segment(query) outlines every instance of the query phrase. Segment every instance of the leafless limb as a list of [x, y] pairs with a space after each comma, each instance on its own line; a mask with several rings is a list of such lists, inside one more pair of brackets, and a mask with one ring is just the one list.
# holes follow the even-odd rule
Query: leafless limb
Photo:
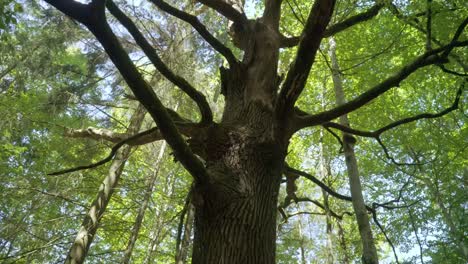
[[222, 15], [235, 23], [240, 24], [238, 25], [244, 24], [247, 20], [247, 18], [244, 13], [238, 10], [224, 0], [196, 0], [199, 2], [213, 9]]
[[396, 263], [400, 264], [399, 263], [399, 262], [395, 247], [393, 243], [385, 231], [383, 227], [380, 223], [377, 218], [377, 215], [375, 211], [372, 212], [373, 219], [375, 223], [379, 228], [380, 230], [384, 235], [387, 241], [392, 248], [392, 252], [393, 251]]
[[[348, 113], [352, 112], [370, 102], [392, 88], [397, 86], [411, 74], [420, 68], [430, 65], [439, 63], [446, 62], [448, 54], [445, 52], [454, 49], [452, 48], [459, 47], [468, 46], [468, 41], [457, 41], [455, 37], [453, 41], [447, 45], [424, 53], [405, 66], [397, 73], [358, 96], [358, 97], [330, 110], [325, 111], [316, 114], [310, 115], [303, 112], [298, 115], [296, 121], [297, 125], [296, 129], [298, 130], [302, 128], [326, 123], [331, 120]], [[464, 27], [466, 25], [460, 25]]]
[[398, 162], [390, 155], [388, 150], [381, 140], [381, 135], [385, 132], [399, 126], [423, 119], [432, 119], [441, 117], [450, 113], [458, 109], [461, 96], [464, 89], [465, 82], [463, 82], [461, 86], [458, 90], [453, 103], [451, 106], [437, 113], [425, 113], [402, 119], [389, 124], [381, 128], [374, 131], [364, 131], [355, 129], [332, 122], [327, 122], [323, 124], [324, 127], [329, 128], [334, 128], [346, 133], [356, 135], [356, 136], [367, 137], [376, 139], [379, 144], [382, 148], [387, 158], [397, 165], [422, 165], [419, 163], [404, 163]]
[[[52, 5], [65, 14], [86, 26], [101, 44], [108, 55], [123, 77], [135, 96], [151, 115], [161, 132], [164, 138], [172, 148], [176, 157], [197, 181], [202, 182], [208, 180], [208, 174], [203, 164], [194, 154], [188, 146], [181, 134], [178, 131], [174, 123], [166, 109], [150, 85], [146, 82], [113, 32], [105, 17], [105, 1], [101, 0], [94, 0], [88, 4], [84, 4], [71, 0], [46, 0], [46, 2]], [[209, 115], [205, 115], [205, 119], [210, 120]]]
[[292, 109], [297, 99], [303, 90], [311, 68], [315, 60], [315, 57], [320, 45], [323, 35], [333, 13], [335, 2], [334, 0], [316, 0], [311, 10], [302, 34], [302, 36], [296, 56], [288, 72], [280, 91], [275, 109], [279, 119], [283, 119]]
[[[326, 29], [324, 33], [324, 37], [329, 37], [347, 29], [359, 23], [367, 21], [373, 18], [377, 15], [384, 5], [379, 3], [369, 9], [361, 13], [351, 17], [343, 21], [330, 26]], [[283, 47], [293, 47], [299, 44], [301, 37], [294, 37], [286, 38], [288, 37], [283, 37], [281, 45]]]
[[187, 94], [192, 99], [195, 101], [201, 112], [202, 118], [201, 123], [208, 123], [212, 122], [213, 116], [209, 105], [204, 95], [193, 87], [187, 80], [177, 75], [167, 67], [167, 66], [161, 59], [154, 48], [147, 40], [129, 17], [123, 12], [110, 0], [106, 1], [106, 3], [108, 9], [113, 16], [127, 29], [149, 59], [161, 74]]
[[174, 7], [162, 0], [149, 0], [159, 8], [173, 16], [178, 18], [190, 24], [210, 45], [217, 51], [224, 56], [230, 65], [237, 64], [237, 60], [230, 49], [228, 48], [211, 34], [201, 22], [200, 22], [196, 16], [189, 14]]

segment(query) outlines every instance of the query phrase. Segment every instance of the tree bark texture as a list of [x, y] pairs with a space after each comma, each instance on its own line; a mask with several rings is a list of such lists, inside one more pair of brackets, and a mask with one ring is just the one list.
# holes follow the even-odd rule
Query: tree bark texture
[[[118, 183], [126, 161], [129, 158], [131, 147], [127, 145], [118, 150], [110, 166], [108, 174], [102, 182], [96, 198], [93, 202], [89, 211], [82, 223], [79, 231], [66, 258], [65, 263], [70, 264], [80, 264], [84, 262], [91, 244], [95, 236], [101, 219], [116, 187]], [[127, 132], [128, 133], [134, 134], [138, 132], [142, 123], [146, 112], [143, 106], [139, 105], [132, 117]]]
[[209, 176], [209, 181], [195, 184], [192, 201], [195, 207], [195, 224], [192, 263], [196, 264], [213, 263], [240, 263], [247, 264], [275, 263], [276, 235], [276, 222], [277, 200], [287, 145], [284, 134], [280, 133], [279, 124], [274, 112], [274, 104], [279, 83], [277, 72], [277, 65], [279, 42], [278, 34], [261, 21], [249, 21], [248, 27], [235, 33], [234, 39], [238, 39], [245, 52], [243, 62], [228, 69], [221, 68], [222, 92], [225, 97], [225, 108], [221, 122], [210, 127], [205, 134], [190, 139], [191, 148], [206, 161], [205, 165]]
[[[276, 225], [276, 216], [277, 200], [285, 151], [272, 142], [258, 142], [257, 139], [263, 137], [262, 133], [258, 135], [250, 134], [243, 125], [237, 128], [229, 130], [223, 146], [216, 146], [216, 149], [210, 150], [212, 157], [207, 158], [207, 167], [213, 180], [206, 184], [195, 186], [193, 201], [196, 208], [195, 221], [195, 236], [192, 263], [275, 263]], [[219, 154], [213, 153], [222, 150]]]
[[[363, 264], [374, 264], [378, 263], [378, 256], [374, 241], [367, 211], [362, 192], [362, 188], [357, 161], [354, 150], [355, 139], [350, 134], [343, 133], [343, 146], [351, 193], [353, 207], [358, 225], [363, 249], [362, 260]], [[332, 64], [332, 74], [337, 105], [342, 105], [346, 103], [345, 95], [343, 90], [341, 76], [338, 62], [336, 56], [336, 44], [333, 38], [330, 38], [330, 56]], [[340, 116], [340, 124], [349, 127], [350, 125], [347, 115]]]

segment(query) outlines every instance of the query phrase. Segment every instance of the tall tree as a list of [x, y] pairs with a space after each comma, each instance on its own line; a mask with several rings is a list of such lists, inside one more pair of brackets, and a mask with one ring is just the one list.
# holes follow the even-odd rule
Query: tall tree
[[[427, 20], [424, 38], [418, 40], [419, 33], [408, 30], [405, 45], [412, 41], [425, 49], [394, 49], [376, 37], [375, 41], [355, 48], [364, 50], [379, 47], [388, 55], [384, 61], [374, 54], [364, 58], [372, 63], [367, 72], [343, 84], [351, 86], [349, 100], [324, 109], [316, 94], [319, 89], [314, 77], [322, 77], [319, 72], [326, 64], [319, 58], [325, 38], [347, 36], [338, 43], [355, 43], [358, 37], [345, 34], [354, 30], [361, 34], [375, 30], [382, 36], [400, 36], [403, 26], [395, 22], [401, 17], [418, 19], [421, 15], [411, 13], [413, 8], [419, 11], [419, 6], [400, 2], [393, 4], [389, 1], [359, 1], [359, 5], [345, 5], [335, 0], [297, 1], [270, 0], [247, 2], [256, 4], [261, 11], [256, 19], [248, 18], [246, 2], [233, 0], [200, 0], [190, 4], [200, 15], [196, 16], [182, 10], [193, 1], [169, 2], [161, 0], [144, 1], [140, 8], [158, 8], [152, 22], [168, 27], [168, 31], [186, 34], [186, 28], [178, 32], [168, 20], [169, 15], [189, 24], [203, 43], [195, 46], [200, 50], [195, 59], [204, 60], [221, 55], [224, 60], [221, 66], [218, 59], [211, 60], [219, 65], [219, 88], [224, 100], [220, 118], [204, 92], [196, 88], [202, 86], [195, 76], [189, 80], [183, 77], [158, 50], [168, 44], [150, 41], [155, 36], [162, 36], [164, 31], [148, 32], [148, 25], [131, 16], [124, 3], [107, 0], [93, 0], [86, 3], [70, 0], [44, 0], [88, 30], [100, 44], [133, 94], [124, 96], [138, 101], [150, 115], [156, 126], [141, 132], [120, 133], [107, 130], [82, 129], [78, 136], [118, 143], [113, 150], [125, 145], [137, 146], [164, 139], [172, 150], [175, 160], [181, 164], [191, 176], [194, 182], [190, 200], [195, 209], [192, 263], [276, 263], [277, 210], [283, 173], [290, 179], [301, 176], [318, 185], [332, 197], [353, 203], [358, 219], [372, 212], [375, 220], [377, 208], [390, 206], [383, 204], [365, 205], [362, 195], [352, 190], [351, 197], [339, 193], [307, 173], [285, 165], [289, 149], [293, 148], [294, 136], [310, 129], [322, 126], [332, 133], [337, 130], [347, 134], [376, 140], [386, 157], [398, 165], [409, 165], [414, 160], [398, 162], [382, 141], [382, 134], [403, 125], [423, 119], [442, 117], [457, 109], [463, 92], [461, 88], [449, 107], [434, 113], [413, 114], [413, 104], [401, 106], [404, 118], [396, 120], [365, 114], [371, 121], [357, 129], [332, 121], [342, 116], [355, 115], [359, 121], [364, 112], [382, 108], [389, 92], [403, 92], [410, 89], [405, 86], [407, 81], [425, 70], [441, 79], [457, 80], [448, 83], [456, 85], [464, 81], [463, 56], [468, 45], [465, 32], [468, 19], [464, 13], [447, 13], [451, 19], [442, 33], [436, 23], [448, 22], [433, 19], [438, 10], [435, 3], [425, 4], [423, 17]], [[145, 62], [158, 71], [160, 75], [186, 94], [196, 105], [199, 111], [185, 118], [183, 109], [175, 111], [165, 106], [162, 93], [154, 89], [143, 67], [137, 67], [135, 58], [144, 55]], [[312, 199], [302, 199], [293, 195], [287, 202], [312, 201], [327, 214], [339, 219], [344, 217]], [[79, 257], [70, 256], [73, 262], [82, 264], [90, 247], [86, 243], [86, 248]], [[206, 25], [213, 21], [222, 21], [223, 28], [209, 31]], [[367, 21], [387, 22], [388, 27], [365, 27]], [[151, 242], [147, 260], [153, 260], [156, 247]], [[89, 166], [81, 166], [65, 171], [74, 172], [104, 163], [99, 162]], [[290, 31], [287, 23], [292, 20], [301, 25]], [[343, 142], [348, 159], [351, 151], [349, 142]], [[361, 231], [370, 232], [370, 227], [361, 228], [365, 219], [358, 223]], [[307, 15], [291, 3], [301, 7], [307, 7]], [[188, 34], [171, 40], [185, 40]], [[372, 248], [368, 251], [375, 257], [377, 250]], [[447, 102], [442, 100], [435, 105], [439, 106]], [[293, 162], [295, 166], [302, 166], [301, 162]], [[343, 66], [341, 71], [350, 70]], [[122, 192], [124, 198], [129, 194]]]

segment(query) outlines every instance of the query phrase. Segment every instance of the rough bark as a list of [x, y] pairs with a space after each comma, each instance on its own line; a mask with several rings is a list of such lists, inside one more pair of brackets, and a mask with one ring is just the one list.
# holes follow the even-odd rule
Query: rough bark
[[[367, 211], [362, 192], [363, 193], [357, 161], [354, 151], [355, 138], [348, 134], [343, 133], [343, 146], [349, 181], [353, 207], [358, 225], [363, 249], [362, 260], [363, 264], [373, 264], [378, 263], [378, 258]], [[343, 90], [339, 67], [335, 51], [336, 45], [332, 37], [330, 40], [330, 56], [332, 64], [332, 74], [337, 105], [342, 105], [346, 103], [345, 95]], [[340, 124], [347, 127], [350, 126], [347, 115], [340, 116]]]
[[144, 216], [149, 203], [153, 193], [153, 191], [159, 171], [166, 147], [166, 142], [162, 142], [160, 147], [159, 154], [155, 163], [155, 169], [145, 184], [146, 186], [143, 199], [140, 206], [134, 225], [133, 225], [130, 237], [126, 247], [122, 261], [123, 264], [127, 264], [130, 263], [130, 259], [133, 251], [134, 246], [138, 237], [139, 231], [143, 222]]
[[[207, 167], [213, 181], [207, 184], [199, 184], [195, 186], [193, 201], [196, 208], [195, 221], [195, 236], [192, 263], [275, 263], [276, 227], [276, 215], [277, 199], [285, 150], [278, 147], [279, 143], [257, 140], [263, 135], [245, 131], [243, 125], [234, 130], [232, 128], [224, 141], [226, 146], [217, 146], [208, 152]], [[262, 117], [261, 113], [257, 113], [258, 122]]]
[[[322, 190], [323, 202], [323, 206], [325, 211], [326, 219], [326, 234], [327, 238], [326, 247], [326, 264], [333, 264], [334, 260], [333, 251], [334, 253], [333, 246], [333, 241], [331, 211], [329, 205], [329, 195], [323, 188]], [[324, 152], [323, 140], [324, 134], [323, 128], [320, 131], [319, 156], [319, 169], [320, 177], [323, 182], [326, 182], [326, 178], [330, 175], [330, 169], [328, 165], [328, 161], [327, 157]], [[325, 108], [325, 100], [324, 100], [326, 92], [324, 87], [321, 102], [321, 106]]]
[[[78, 264], [83, 263], [93, 240], [95, 236], [101, 219], [116, 187], [118, 183], [126, 161], [130, 154], [131, 146], [124, 146], [119, 150], [110, 166], [108, 174], [103, 181], [101, 185], [96, 198], [93, 202], [90, 209], [82, 223], [79, 231], [72, 245], [65, 261], [68, 264]], [[137, 133], [141, 126], [146, 112], [141, 104], [132, 116], [127, 132], [133, 134]]]
[[260, 21], [250, 21], [249, 31], [238, 32], [240, 38], [253, 44], [242, 46], [246, 49], [243, 63], [229, 69], [222, 69], [222, 90], [226, 100], [223, 116], [220, 124], [212, 126], [205, 135], [191, 138], [191, 148], [205, 160], [210, 182], [195, 184], [192, 201], [196, 209], [194, 241], [192, 263], [274, 263], [276, 242], [276, 213], [278, 193], [285, 155], [286, 144], [274, 114], [273, 106], [279, 82], [276, 72], [279, 40], [271, 28]]

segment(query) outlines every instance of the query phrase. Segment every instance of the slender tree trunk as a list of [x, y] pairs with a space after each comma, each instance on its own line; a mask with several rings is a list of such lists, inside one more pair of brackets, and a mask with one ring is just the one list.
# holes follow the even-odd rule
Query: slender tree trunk
[[347, 244], [343, 228], [340, 222], [341, 221], [337, 221], [338, 230], [338, 234], [340, 242], [341, 249], [343, 250], [343, 258], [342, 263], [345, 264], [349, 264], [350, 262], [350, 258], [348, 252]]
[[[166, 223], [162, 220], [167, 219], [166, 211], [167, 213], [167, 208], [171, 206], [171, 205], [167, 203], [159, 202], [157, 207], [155, 209], [154, 221], [152, 227], [149, 229], [151, 230], [149, 238], [150, 240], [146, 257], [144, 263], [150, 264], [154, 263], [155, 254], [159, 245], [164, 239], [168, 234], [169, 231], [166, 227]], [[166, 177], [164, 177], [165, 182], [161, 182], [163, 178], [160, 178], [161, 180], [158, 185], [163, 185], [160, 191], [168, 197], [172, 197], [174, 192], [175, 184], [175, 178], [177, 177], [178, 171], [181, 167], [177, 167], [176, 169], [171, 171]]]
[[166, 147], [166, 143], [167, 142], [163, 141], [160, 148], [158, 157], [157, 158], [155, 166], [156, 167], [152, 174], [148, 179], [146, 183], [145, 182], [146, 188], [144, 194], [143, 200], [141, 203], [134, 225], [132, 229], [131, 235], [124, 253], [124, 256], [122, 262], [124, 264], [129, 264], [130, 260], [133, 250], [135, 243], [138, 237], [139, 231], [143, 222], [144, 216], [150, 200], [152, 196], [157, 177], [160, 169], [161, 163]]
[[184, 229], [183, 238], [177, 252], [176, 253], [176, 264], [186, 264], [187, 262], [187, 258], [191, 241], [191, 237], [194, 218], [195, 210], [194, 206], [190, 203], [188, 204], [186, 220], [184, 225]]
[[333, 240], [332, 223], [332, 219], [330, 213], [328, 199], [328, 193], [326, 193], [323, 189], [322, 192], [326, 214], [326, 225], [327, 245], [326, 243], [327, 249], [327, 263], [329, 264], [333, 264], [334, 262], [334, 257]]
[[[332, 221], [329, 208], [328, 197], [328, 193], [322, 189], [323, 203], [325, 209], [326, 217], [326, 234], [327, 238], [326, 247], [326, 264], [333, 264], [334, 260], [333, 255], [332, 230]], [[320, 130], [319, 156], [319, 169], [320, 177], [323, 182], [326, 182], [326, 178], [329, 176], [329, 172], [327, 164], [327, 159], [324, 152], [323, 139], [323, 130]], [[325, 105], [323, 100], [324, 96], [322, 96], [322, 107]]]
[[[101, 219], [116, 187], [118, 183], [126, 161], [130, 154], [131, 147], [126, 145], [120, 148], [117, 152], [110, 166], [108, 175], [106, 176], [101, 185], [96, 199], [94, 200], [88, 213], [83, 221], [79, 231], [64, 263], [77, 264], [83, 263], [96, 233]], [[139, 105], [132, 117], [126, 133], [133, 134], [138, 132], [142, 123], [146, 112], [143, 106]]]
[[[353, 206], [360, 233], [363, 249], [362, 262], [365, 264], [373, 264], [378, 263], [378, 257], [366, 208], [362, 192], [362, 189], [356, 157], [354, 151], [354, 147], [355, 139], [350, 135], [343, 133], [343, 145], [346, 165], [347, 167]], [[336, 44], [333, 38], [330, 38], [330, 50], [329, 54], [332, 62], [332, 74], [337, 105], [343, 105], [346, 101], [343, 89], [340, 71], [335, 51]], [[340, 125], [349, 126], [349, 121], [346, 114], [340, 117]]]
[[305, 240], [303, 232], [302, 227], [301, 221], [298, 221], [299, 230], [300, 240], [301, 238], [300, 243], [301, 263], [303, 264], [307, 264], [306, 257]]

